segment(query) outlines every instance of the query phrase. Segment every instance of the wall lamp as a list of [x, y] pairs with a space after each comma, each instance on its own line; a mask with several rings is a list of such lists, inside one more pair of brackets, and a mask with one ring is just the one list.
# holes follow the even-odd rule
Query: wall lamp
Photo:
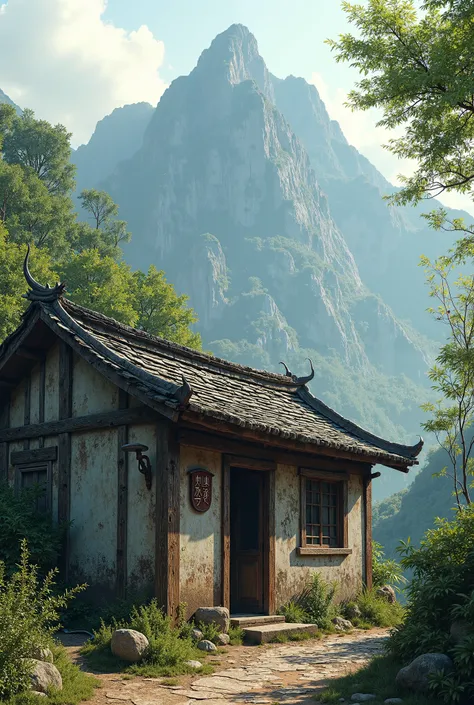
[[143, 454], [143, 451], [149, 450], [147, 445], [136, 443], [129, 443], [121, 446], [121, 450], [127, 452], [135, 452], [138, 463], [138, 471], [144, 475], [147, 489], [150, 490], [152, 485], [152, 470], [150, 460], [148, 456]]

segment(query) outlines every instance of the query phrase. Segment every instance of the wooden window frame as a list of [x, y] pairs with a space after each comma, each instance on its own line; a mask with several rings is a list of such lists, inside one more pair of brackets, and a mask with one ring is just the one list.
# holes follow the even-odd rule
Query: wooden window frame
[[46, 471], [46, 506], [45, 513], [51, 513], [52, 509], [52, 461], [30, 461], [32, 462], [14, 465], [15, 476], [15, 490], [18, 494], [22, 486], [21, 479], [22, 479], [22, 475], [31, 472], [36, 472], [39, 470]]
[[[300, 545], [297, 549], [297, 555], [302, 556], [343, 556], [350, 555], [352, 551], [348, 544], [348, 486], [349, 474], [340, 472], [329, 472], [317, 471], [304, 468], [299, 468], [300, 486]], [[334, 547], [309, 544], [306, 543], [306, 484], [308, 479], [310, 480], [334, 483], [338, 484], [340, 488], [340, 498], [338, 506], [339, 520], [339, 533], [341, 546]]]

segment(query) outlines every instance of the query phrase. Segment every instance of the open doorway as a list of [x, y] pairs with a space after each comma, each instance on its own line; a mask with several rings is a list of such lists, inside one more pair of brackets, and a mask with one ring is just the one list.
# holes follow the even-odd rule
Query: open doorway
[[264, 574], [266, 563], [264, 550], [265, 540], [265, 520], [267, 513], [264, 499], [266, 474], [258, 471], [231, 467], [230, 476], [230, 604], [232, 614], [263, 614], [265, 606], [264, 592], [265, 586]]

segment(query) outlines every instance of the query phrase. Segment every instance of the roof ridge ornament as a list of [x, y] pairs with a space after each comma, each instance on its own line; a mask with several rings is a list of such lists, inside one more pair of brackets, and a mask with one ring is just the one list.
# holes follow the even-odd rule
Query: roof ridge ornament
[[178, 386], [177, 390], [174, 393], [175, 398], [177, 398], [182, 408], [186, 407], [194, 391], [191, 386], [186, 379], [184, 375], [182, 375], [182, 385]]
[[63, 294], [66, 287], [65, 283], [57, 282], [55, 287], [46, 286], [42, 285], [35, 280], [31, 274], [28, 264], [29, 264], [30, 245], [28, 244], [27, 252], [23, 264], [23, 272], [26, 280], [30, 288], [27, 293], [22, 297], [34, 302], [51, 303], [59, 299]]
[[315, 375], [313, 364], [311, 358], [306, 358], [310, 364], [311, 371], [309, 375], [304, 377], [298, 377], [292, 373], [284, 362], [278, 363], [282, 365], [285, 369], [285, 376], [290, 378], [296, 386], [304, 386], [310, 381], [314, 378], [314, 373]]

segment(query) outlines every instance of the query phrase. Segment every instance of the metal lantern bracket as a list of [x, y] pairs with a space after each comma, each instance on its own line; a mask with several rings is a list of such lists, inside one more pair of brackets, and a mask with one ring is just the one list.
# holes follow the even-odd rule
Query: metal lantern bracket
[[143, 454], [143, 451], [149, 450], [147, 445], [136, 443], [129, 443], [121, 446], [121, 449], [125, 452], [135, 452], [138, 463], [138, 471], [144, 475], [147, 489], [150, 490], [152, 486], [152, 469], [150, 460], [148, 456]]

